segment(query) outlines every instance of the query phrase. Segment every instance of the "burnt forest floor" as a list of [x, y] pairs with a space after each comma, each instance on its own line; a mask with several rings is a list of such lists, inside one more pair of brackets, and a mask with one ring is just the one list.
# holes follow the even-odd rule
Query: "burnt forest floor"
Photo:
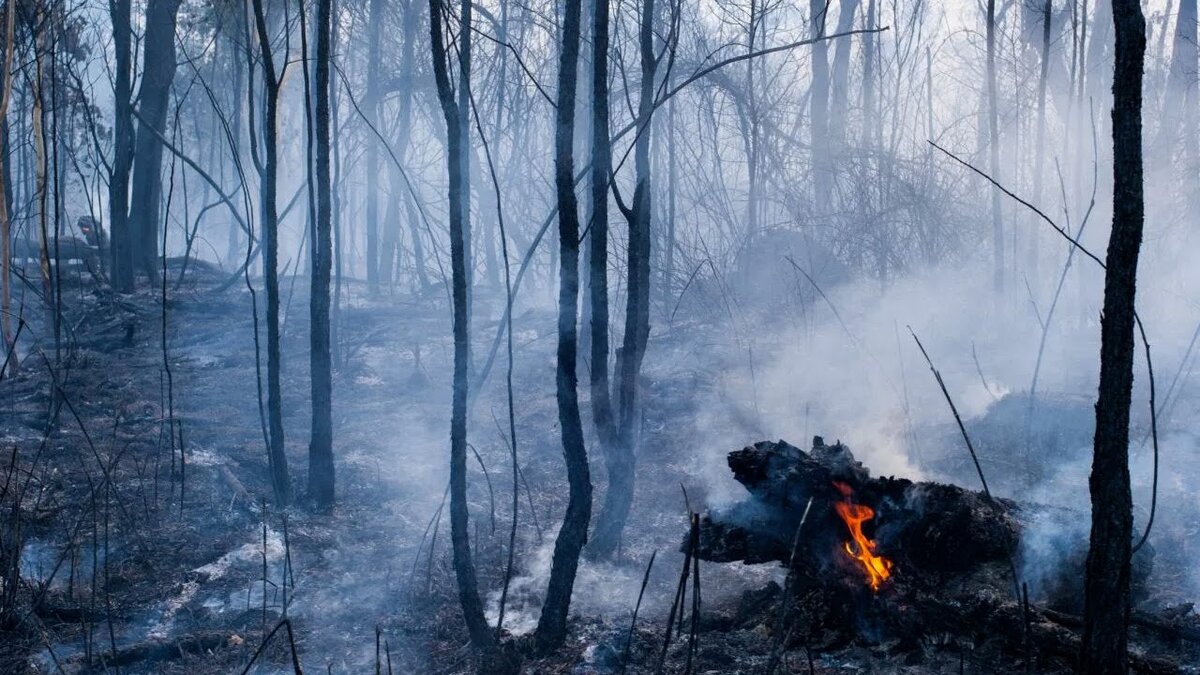
[[[21, 585], [4, 589], [12, 610], [0, 636], [0, 673], [239, 673], [287, 610], [298, 656], [307, 672], [364, 673], [431, 673], [471, 672], [473, 666], [458, 608], [443, 505], [448, 469], [450, 334], [444, 289], [419, 296], [397, 294], [367, 299], [358, 283], [348, 282], [337, 323], [334, 387], [334, 430], [338, 505], [331, 515], [314, 515], [300, 501], [283, 513], [273, 507], [258, 402], [251, 295], [241, 281], [220, 291], [226, 274], [201, 266], [168, 293], [164, 363], [161, 291], [147, 289], [123, 297], [79, 281], [64, 286], [64, 340], [57, 356], [40, 316], [28, 318], [20, 374], [0, 383], [0, 437], [3, 441], [5, 565], [20, 565]], [[751, 401], [729, 400], [720, 437], [692, 421], [701, 402], [721, 401], [720, 374], [745, 358], [718, 328], [680, 318], [657, 330], [646, 372], [637, 498], [618, 561], [583, 563], [576, 588], [571, 636], [557, 655], [524, 662], [530, 673], [617, 672], [642, 577], [652, 553], [656, 555], [625, 672], [657, 672], [666, 617], [684, 556], [678, 552], [688, 525], [683, 490], [695, 509], [707, 504], [712, 445], [722, 453], [759, 438]], [[848, 642], [794, 635], [780, 649], [775, 601], [783, 575], [775, 566], [718, 565], [702, 564], [703, 603], [692, 672], [761, 673], [773, 659], [784, 672], [1008, 672], [1019, 668], [1016, 655], [976, 648], [950, 635], [903, 648], [886, 640]], [[521, 483], [517, 563], [504, 625], [519, 634], [534, 625], [548, 570], [552, 538], [566, 501], [554, 390], [554, 316], [551, 311], [517, 309], [514, 387]], [[504, 350], [471, 411], [470, 503], [477, 569], [489, 611], [494, 612], [507, 552], [513, 480], [507, 441]], [[301, 498], [305, 486], [309, 421], [307, 296], [304, 282], [284, 279], [283, 409], [292, 482]], [[282, 631], [261, 654], [253, 672], [291, 672], [291, 650]], [[485, 358], [498, 325], [495, 318], [474, 324], [476, 364]], [[686, 638], [668, 648], [662, 673], [688, 669]], [[478, 292], [479, 316], [498, 316], [503, 296]], [[597, 510], [604, 485], [603, 458], [591, 453]], [[1039, 663], [1037, 671], [1061, 672], [1062, 660]]]

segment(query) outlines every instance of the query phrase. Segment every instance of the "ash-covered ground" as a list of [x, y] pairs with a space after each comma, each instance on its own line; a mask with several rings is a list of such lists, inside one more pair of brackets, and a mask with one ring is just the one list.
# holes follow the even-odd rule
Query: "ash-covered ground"
[[[167, 295], [165, 363], [159, 291], [120, 296], [81, 282], [65, 297], [68, 331], [58, 356], [46, 337], [24, 355], [20, 375], [0, 383], [6, 491], [22, 495], [6, 529], [6, 562], [19, 565], [21, 585], [8, 588], [17, 612], [4, 630], [2, 672], [241, 673], [280, 618], [289, 617], [297, 656], [306, 672], [468, 673], [473, 667], [450, 567], [446, 505], [451, 343], [445, 293], [368, 298], [350, 281], [338, 316], [334, 411], [338, 506], [330, 516], [272, 508], [257, 383], [252, 298], [241, 283], [219, 291], [224, 274], [202, 266]], [[646, 366], [635, 506], [617, 562], [584, 562], [574, 589], [572, 635], [559, 654], [524, 663], [529, 673], [619, 672], [627, 651], [632, 672], [760, 672], [771, 665], [792, 672], [1004, 672], [1026, 667], [1021, 656], [952, 634], [904, 646], [884, 635], [848, 641], [824, 635], [778, 635], [778, 603], [785, 575], [777, 565], [701, 564], [702, 601], [692, 665], [684, 637], [663, 650], [664, 626], [678, 582], [689, 508], [726, 506], [745, 496], [725, 465], [725, 453], [762, 438], [842, 438], [874, 473], [947, 480], [975, 489], [977, 478], [940, 393], [897, 321], [869, 308], [835, 319], [819, 304], [766, 320], [713, 294], [655, 324]], [[1055, 351], [1032, 417], [1010, 364], [995, 364], [1024, 348], [1004, 348], [1005, 335], [982, 335], [977, 357], [941, 319], [953, 310], [927, 309], [909, 319], [943, 363], [994, 487], [1001, 495], [1078, 509], [1085, 529], [1090, 360], [1086, 349]], [[516, 640], [534, 627], [547, 577], [554, 534], [566, 501], [553, 385], [554, 315], [533, 300], [518, 306], [514, 321], [519, 520], [514, 570], [504, 627]], [[1186, 622], [1197, 594], [1197, 498], [1186, 462], [1197, 450], [1187, 424], [1195, 405], [1182, 374], [1160, 420], [1161, 449], [1153, 582], [1142, 608], [1174, 611]], [[504, 577], [513, 490], [502, 351], [471, 408], [470, 507], [476, 560], [492, 621]], [[297, 488], [305, 484], [308, 418], [306, 288], [285, 282], [283, 404], [289, 461]], [[1069, 557], [1074, 533], [1038, 532], [1022, 553], [1022, 574], [1037, 597], [1040, 581]], [[1145, 412], [1135, 412], [1134, 472], [1139, 529], [1145, 526], [1152, 475]], [[476, 367], [486, 360], [504, 298], [480, 290], [473, 330]], [[292, 672], [292, 650], [281, 632], [258, 657], [250, 672]], [[1186, 636], [1175, 638], [1172, 655], [1185, 672], [1200, 672]], [[1165, 337], [1171, 373], [1185, 355], [1187, 333]], [[629, 647], [630, 619], [651, 555], [655, 559]], [[1078, 320], [1061, 340], [1094, 340], [1094, 325]], [[605, 484], [602, 458], [591, 453], [598, 502]], [[1060, 673], [1063, 659], [1045, 659], [1028, 668]], [[29, 334], [38, 336], [41, 322], [31, 316]]]

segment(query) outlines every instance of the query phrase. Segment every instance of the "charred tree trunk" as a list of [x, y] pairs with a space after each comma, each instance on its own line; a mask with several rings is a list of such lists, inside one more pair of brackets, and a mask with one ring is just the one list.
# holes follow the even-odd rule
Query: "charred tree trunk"
[[617, 551], [632, 503], [635, 483], [636, 431], [640, 418], [638, 404], [638, 385], [649, 332], [652, 187], [650, 159], [655, 88], [658, 59], [654, 52], [654, 34], [655, 0], [645, 0], [642, 8], [639, 38], [641, 77], [634, 157], [636, 186], [631, 207], [624, 212], [628, 224], [627, 291], [624, 334], [618, 360], [618, 421], [616, 442], [605, 448], [608, 484], [590, 549], [596, 557], [609, 557]]
[[450, 461], [450, 509], [452, 549], [459, 597], [470, 638], [475, 648], [486, 652], [495, 649], [495, 638], [486, 621], [479, 592], [469, 537], [469, 515], [466, 490], [467, 417], [469, 350], [465, 223], [468, 212], [462, 205], [467, 167], [463, 165], [461, 117], [469, 112], [459, 108], [449, 76], [449, 62], [443, 34], [444, 7], [441, 0], [429, 0], [431, 47], [436, 85], [447, 134], [448, 202], [451, 254], [454, 353]]
[[156, 280], [158, 272], [156, 264], [162, 185], [161, 167], [163, 149], [158, 137], [165, 137], [169, 95], [176, 69], [175, 35], [177, 14], [181, 0], [149, 0], [146, 10], [146, 26], [143, 51], [142, 83], [139, 92], [139, 121], [133, 157], [133, 184], [128, 226], [133, 244], [133, 269], [140, 269], [152, 282]]
[[1092, 500], [1092, 523], [1086, 577], [1084, 626], [1080, 666], [1087, 673], [1115, 675], [1126, 671], [1131, 571], [1132, 503], [1128, 462], [1129, 418], [1133, 377], [1136, 276], [1143, 230], [1144, 212], [1141, 108], [1145, 41], [1145, 23], [1139, 0], [1112, 0], [1115, 41], [1112, 124], [1113, 152], [1113, 221], [1107, 253], [1104, 303], [1101, 324], [1101, 360], [1092, 474], [1089, 481]]
[[286, 506], [291, 500], [291, 487], [285, 450], [281, 400], [280, 293], [278, 274], [278, 208], [276, 203], [278, 175], [278, 111], [280, 78], [275, 66], [267, 24], [263, 0], [253, 0], [252, 5], [260, 52], [265, 94], [263, 128], [264, 156], [260, 188], [264, 260], [264, 275], [266, 295], [268, 408], [269, 445], [268, 452], [274, 495], [277, 505]]
[[130, 170], [132, 165], [133, 121], [131, 110], [132, 85], [131, 26], [131, 0], [109, 0], [111, 26], [113, 33], [114, 65], [114, 98], [113, 159], [108, 191], [109, 195], [110, 218], [111, 282], [116, 290], [124, 292], [132, 290], [134, 282], [133, 261], [134, 242], [128, 219]]
[[609, 377], [609, 332], [608, 261], [609, 210], [608, 196], [612, 159], [611, 150], [608, 81], [609, 16], [609, 0], [593, 0], [592, 107], [592, 162], [590, 176], [592, 215], [590, 230], [589, 272], [590, 316], [590, 395], [594, 422], [606, 459], [612, 456], [611, 449], [617, 442], [616, 423], [611, 403]]
[[549, 583], [535, 638], [538, 651], [548, 652], [562, 645], [566, 637], [567, 617], [580, 554], [586, 541], [591, 511], [592, 490], [578, 399], [577, 356], [577, 321], [579, 286], [579, 228], [578, 204], [574, 189], [574, 152], [577, 73], [580, 43], [581, 0], [566, 0], [559, 65], [555, 143], [555, 181], [559, 219], [559, 256], [560, 268], [557, 362], [557, 403], [569, 489], [568, 505], [555, 545]]
[[335, 482], [332, 441], [332, 364], [330, 326], [330, 288], [332, 257], [332, 195], [330, 151], [330, 71], [332, 28], [332, 0], [316, 0], [315, 83], [315, 154], [316, 214], [312, 252], [312, 277], [310, 307], [310, 358], [312, 417], [309, 457], [308, 495], [318, 510], [330, 510], [334, 502]]

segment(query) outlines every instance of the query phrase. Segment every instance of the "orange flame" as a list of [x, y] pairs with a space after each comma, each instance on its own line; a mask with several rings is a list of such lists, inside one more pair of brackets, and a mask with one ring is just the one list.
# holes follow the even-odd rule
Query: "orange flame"
[[846, 484], [834, 481], [834, 485], [843, 496], [843, 501], [835, 503], [835, 510], [848, 527], [853, 542], [843, 543], [844, 549], [851, 559], [858, 561], [866, 572], [869, 584], [873, 591], [878, 591], [882, 584], [890, 578], [893, 565], [891, 560], [875, 554], [876, 543], [865, 536], [862, 530], [863, 523], [874, 518], [876, 512], [866, 505], [856, 504], [851, 501], [852, 489]]

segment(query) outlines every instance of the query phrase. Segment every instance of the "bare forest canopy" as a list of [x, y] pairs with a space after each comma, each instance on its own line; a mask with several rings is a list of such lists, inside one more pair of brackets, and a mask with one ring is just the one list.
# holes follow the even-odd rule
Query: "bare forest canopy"
[[508, 0], [4, 0], [0, 43], [0, 673], [426, 673], [973, 672], [1200, 673], [1200, 471], [1200, 264], [1200, 65], [1196, 0], [567, 0], [529, 4]]

